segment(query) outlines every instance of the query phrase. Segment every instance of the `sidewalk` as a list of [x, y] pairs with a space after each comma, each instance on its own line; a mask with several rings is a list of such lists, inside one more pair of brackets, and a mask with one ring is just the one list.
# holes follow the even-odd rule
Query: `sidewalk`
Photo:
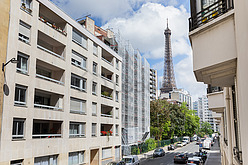
[[205, 164], [206, 165], [221, 165], [221, 156], [220, 149], [218, 141], [216, 141], [216, 142], [213, 146], [210, 151], [207, 152], [211, 154], [209, 155], [207, 160]]
[[[146, 158], [151, 158], [153, 154], [155, 149], [150, 151], [149, 152], [137, 155], [140, 161], [143, 162], [141, 161], [148, 159]], [[164, 146], [166, 147], [160, 147], [164, 149], [164, 151], [167, 151], [168, 150], [168, 146]]]

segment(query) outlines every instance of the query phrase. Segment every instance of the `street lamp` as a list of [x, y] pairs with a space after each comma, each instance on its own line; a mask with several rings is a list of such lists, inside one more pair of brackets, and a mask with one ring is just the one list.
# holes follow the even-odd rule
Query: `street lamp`
[[3, 62], [2, 65], [2, 70], [4, 73], [4, 67], [10, 63], [10, 62], [13, 63], [18, 63], [19, 61], [14, 58], [12, 58], [12, 59], [8, 61], [8, 62], [4, 64]]

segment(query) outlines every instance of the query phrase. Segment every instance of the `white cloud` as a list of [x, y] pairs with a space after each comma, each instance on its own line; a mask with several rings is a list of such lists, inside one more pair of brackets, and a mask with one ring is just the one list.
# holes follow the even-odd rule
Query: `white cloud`
[[[164, 30], [166, 27], [166, 19], [169, 18], [169, 27], [172, 31], [172, 34], [173, 56], [184, 54], [188, 54], [190, 48], [188, 44], [187, 45], [188, 39], [188, 24], [187, 19], [189, 15], [184, 7], [176, 8], [172, 6], [168, 6], [166, 7], [160, 4], [154, 3], [146, 3], [137, 11], [131, 16], [127, 18], [115, 18], [109, 21], [102, 27], [105, 28], [111, 27], [115, 30], [118, 29], [123, 36], [129, 40], [130, 40], [133, 47], [138, 48], [143, 53], [146, 58], [155, 59], [163, 58], [164, 54]], [[176, 48], [173, 47], [176, 46]]]

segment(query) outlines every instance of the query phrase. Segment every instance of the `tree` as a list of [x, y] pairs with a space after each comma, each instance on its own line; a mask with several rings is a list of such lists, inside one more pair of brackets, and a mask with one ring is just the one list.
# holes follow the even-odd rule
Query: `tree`
[[155, 137], [156, 139], [157, 140], [161, 140], [162, 136], [163, 132], [164, 134], [164, 129], [169, 121], [169, 108], [168, 110], [169, 103], [165, 100], [153, 100], [155, 101], [151, 101], [150, 106], [150, 118], [151, 124], [150, 122], [151, 128], [151, 135]]
[[211, 135], [213, 132], [212, 128], [210, 123], [206, 122], [202, 122], [201, 125], [200, 132], [204, 133], [204, 135]]

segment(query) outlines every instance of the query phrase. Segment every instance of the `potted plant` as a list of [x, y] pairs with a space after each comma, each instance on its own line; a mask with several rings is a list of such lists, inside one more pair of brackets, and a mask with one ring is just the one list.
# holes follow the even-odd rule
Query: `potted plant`
[[21, 8], [23, 8], [25, 11], [26, 8], [25, 3], [22, 3]]

